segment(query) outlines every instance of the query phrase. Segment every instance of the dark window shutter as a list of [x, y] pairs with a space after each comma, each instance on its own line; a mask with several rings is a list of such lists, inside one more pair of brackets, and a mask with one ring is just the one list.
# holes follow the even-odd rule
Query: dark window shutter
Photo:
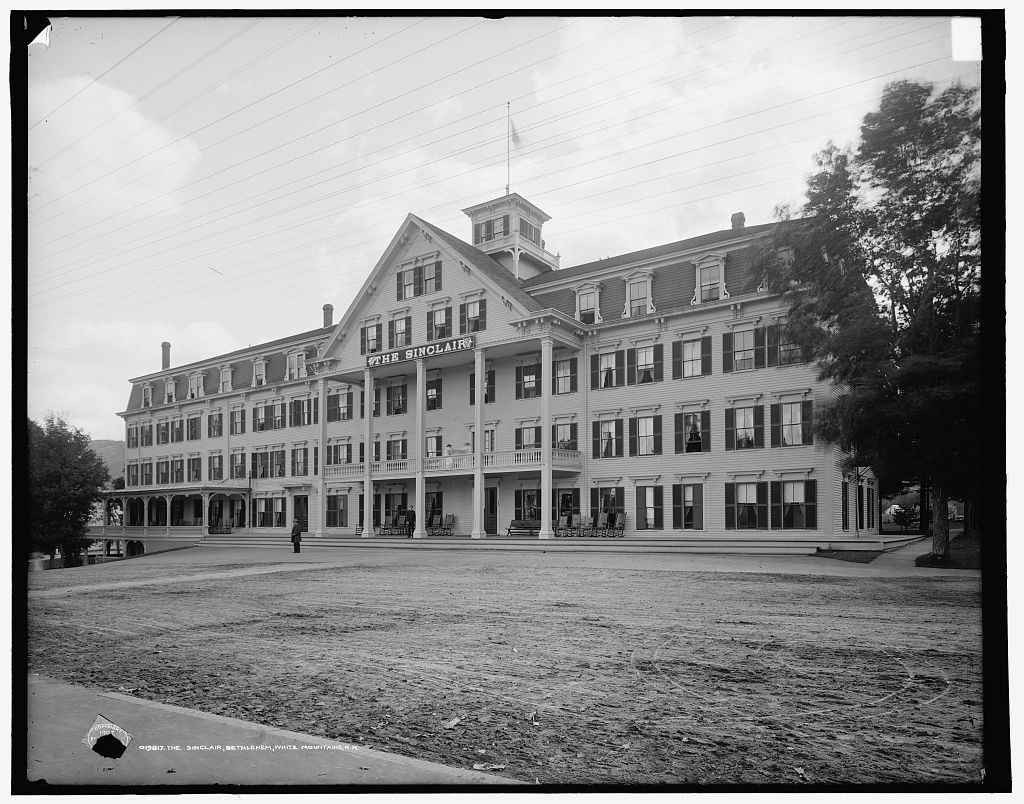
[[557, 425], [551, 425], [551, 437], [552, 449], [557, 448]]
[[614, 491], [615, 509], [616, 513], [623, 514], [625, 513], [624, 502], [624, 491], [622, 487], [616, 487]]
[[653, 349], [654, 351], [654, 381], [658, 382], [664, 380], [663, 357], [664, 348], [662, 344], [655, 344]]
[[412, 342], [412, 315], [405, 317], [406, 325], [405, 329], [406, 331], [406, 342], [407, 344]]
[[318, 476], [319, 472], [319, 455], [318, 446], [313, 446], [313, 474]]
[[735, 449], [735, 412], [733, 408], [727, 408], [725, 411], [725, 448], [727, 451]]
[[479, 322], [478, 329], [481, 331], [486, 329], [486, 299], [481, 299], [479, 303]]
[[802, 443], [806, 445], [813, 444], [813, 400], [805, 400], [802, 404]]
[[431, 311], [427, 311], [426, 316], [426, 324], [427, 340], [434, 340], [434, 328], [433, 315]]
[[319, 421], [319, 397], [313, 399], [313, 423], [318, 425]]
[[804, 482], [805, 488], [804, 492], [805, 496], [805, 520], [807, 529], [817, 529], [816, 510], [816, 480], [807, 480]]
[[731, 483], [724, 484], [725, 498], [725, 527], [727, 530], [736, 528], [735, 493], [735, 484]]
[[637, 456], [637, 448], [638, 426], [636, 418], [630, 418], [628, 431], [629, 433], [629, 456]]
[[442, 263], [438, 261], [434, 263], [435, 277], [435, 291], [442, 291]]
[[767, 529], [768, 524], [768, 482], [757, 482], [757, 508], [756, 506], [757, 526], [760, 529]]
[[767, 348], [767, 365], [770, 367], [779, 365], [779, 354], [780, 328], [777, 323], [766, 328]]
[[542, 443], [542, 431], [541, 426], [534, 426], [534, 444], [538, 445]]
[[781, 404], [777, 403], [770, 404], [770, 428], [771, 434], [770, 441], [771, 447], [781, 447]]
[[393, 415], [393, 388], [389, 386], [385, 390], [386, 415]]
[[574, 516], [575, 515], [580, 513], [580, 488], [572, 488], [573, 512]]
[[728, 373], [733, 372], [733, 333], [729, 332], [723, 334], [722, 338], [723, 350], [722, 358], [723, 372]]
[[515, 510], [514, 514], [514, 518], [518, 520], [523, 520], [522, 505], [522, 490], [515, 490], [514, 505]]
[[646, 518], [645, 491], [646, 487], [640, 486], [635, 488], [635, 526], [637, 530], [643, 530], [650, 527], [650, 523], [648, 523]]
[[379, 440], [374, 442], [374, 460], [379, 462], [380, 460], [381, 448], [380, 450], [381, 443]]
[[364, 326], [360, 330], [360, 354], [366, 354], [366, 331]]
[[423, 295], [424, 291], [423, 272], [422, 266], [416, 266], [414, 269], [414, 295], [417, 296]]
[[386, 442], [386, 451], [385, 458], [388, 462], [394, 459], [393, 450], [391, 441]]
[[672, 341], [672, 379], [682, 379], [682, 341]]
[[482, 224], [478, 223], [474, 225], [474, 244], [479, 244], [482, 239]]
[[591, 389], [593, 390], [599, 388], [599, 355], [595, 354], [591, 356]]
[[711, 341], [711, 336], [705, 336], [701, 338], [701, 358], [702, 364], [701, 371], [702, 375], [712, 375], [712, 355], [711, 350], [712, 346]]
[[510, 222], [509, 215], [504, 215], [502, 219], [503, 231], [503, 236], [509, 234], [510, 230]]
[[617, 419], [615, 422], [615, 453], [616, 457], [623, 457], [623, 423], [622, 419]]
[[754, 364], [755, 368], [764, 368], [766, 364], [765, 355], [765, 327], [759, 327], [754, 329]]
[[756, 448], [764, 448], [764, 405], [756, 405], [754, 408], [754, 439]]
[[383, 324], [376, 324], [376, 341], [378, 350], [380, 350], [383, 338]]
[[578, 391], [578, 382], [577, 371], [578, 361], [576, 357], [570, 358], [570, 392], [574, 393]]
[[679, 484], [672, 484], [672, 529], [682, 529], [682, 486]]
[[695, 484], [693, 487], [693, 529], [698, 530], [703, 530], [703, 484]]
[[656, 415], [653, 422], [654, 428], [654, 443], [653, 450], [655, 455], [662, 455], [662, 415]]
[[364, 442], [359, 442], [359, 464], [365, 463], [365, 446]]
[[346, 395], [346, 404], [347, 418], [350, 419], [352, 418], [353, 404], [353, 392], [349, 391]]
[[701, 452], [711, 452], [711, 435], [710, 410], [703, 410], [701, 413], [701, 441], [702, 443]]
[[465, 334], [467, 330], [467, 322], [466, 303], [459, 304], [460, 328], [460, 334]]
[[394, 320], [388, 322], [388, 349], [395, 349], [395, 324]]
[[601, 457], [600, 432], [600, 422], [594, 421], [592, 425], [592, 439], [593, 443], [592, 456], [595, 460]]
[[403, 272], [399, 271], [396, 275], [397, 283], [397, 300], [399, 301], [403, 300]]
[[570, 440], [573, 449], [579, 449], [578, 442], [578, 427], [576, 422], [570, 424]]
[[782, 529], [783, 506], [781, 482], [777, 481], [771, 481], [770, 485], [771, 499], [771, 508], [770, 527], [773, 529]]
[[523, 368], [520, 366], [515, 366], [515, 399], [523, 399]]
[[684, 452], [684, 436], [685, 418], [684, 413], [678, 412], [674, 414], [674, 450], [676, 454], [680, 454]]
[[365, 391], [360, 391], [360, 418], [365, 418]]
[[593, 522], [595, 523], [598, 515], [599, 501], [599, 488], [592, 488], [590, 496], [590, 505], [591, 509], [590, 516]]
[[475, 404], [475, 374], [470, 373], [469, 378], [469, 403], [471, 406]]
[[626, 375], [626, 384], [631, 385], [637, 384], [636, 367], [636, 348], [631, 348], [626, 350], [626, 364], [627, 368]]
[[518, 451], [523, 449], [522, 428], [515, 428], [515, 449]]
[[660, 530], [664, 528], [663, 505], [663, 486], [654, 486], [654, 521], [653, 525], [654, 529]]
[[615, 353], [615, 369], [616, 381], [615, 383], [617, 387], [625, 385], [625, 372], [624, 368], [625, 360], [625, 355], [623, 350], [617, 350]]

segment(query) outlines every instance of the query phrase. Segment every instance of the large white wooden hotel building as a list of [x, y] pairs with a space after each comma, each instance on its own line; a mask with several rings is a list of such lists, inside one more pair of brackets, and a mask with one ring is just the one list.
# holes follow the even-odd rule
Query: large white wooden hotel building
[[409, 213], [353, 302], [335, 324], [331, 305], [324, 305], [323, 327], [188, 365], [172, 366], [166, 342], [161, 370], [134, 379], [125, 411], [126, 442], [123, 522], [101, 534], [153, 548], [224, 534], [286, 534], [298, 516], [308, 539], [372, 538], [411, 506], [417, 514], [414, 538], [431, 538], [447, 516], [452, 537], [504, 537], [513, 521], [531, 523], [536, 538], [597, 535], [579, 524], [616, 524], [606, 531], [630, 539], [777, 541], [798, 538], [817, 544], [877, 534], [875, 481], [869, 469], [844, 469], [842, 451], [813, 437], [814, 410], [833, 393], [786, 335], [784, 301], [770, 293], [757, 265], [772, 224], [747, 227], [740, 212], [725, 229], [565, 269], [546, 248], [542, 229], [550, 216], [516, 193], [468, 208], [469, 243]]

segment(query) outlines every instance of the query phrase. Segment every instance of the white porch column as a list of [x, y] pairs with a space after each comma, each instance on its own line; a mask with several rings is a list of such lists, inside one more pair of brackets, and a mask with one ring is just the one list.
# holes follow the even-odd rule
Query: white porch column
[[317, 487], [317, 516], [315, 529], [309, 528], [313, 536], [320, 537], [325, 536], [326, 520], [326, 480], [325, 476], [326, 456], [326, 431], [327, 419], [326, 380], [323, 376], [318, 381], [318, 390], [319, 420], [317, 462], [315, 471], [318, 478]]
[[473, 501], [473, 518], [471, 538], [477, 539], [486, 538], [486, 533], [483, 522], [484, 491], [483, 452], [483, 444], [484, 440], [483, 423], [485, 376], [485, 365], [483, 349], [477, 348], [474, 352], [474, 368], [475, 372], [474, 383], [475, 404], [474, 417], [475, 437], [474, 462]]
[[551, 519], [552, 485], [552, 440], [550, 402], [552, 390], [552, 371], [553, 343], [550, 335], [542, 338], [541, 429], [542, 463], [541, 474], [541, 527], [538, 538], [545, 539], [554, 538]]
[[169, 495], [164, 495], [166, 508], [165, 535], [170, 536], [171, 532], [171, 528], [172, 514], [171, 515], [173, 495], [167, 494]]
[[416, 523], [413, 533], [413, 538], [426, 538], [425, 487], [425, 479], [423, 455], [425, 451], [425, 411], [426, 405], [425, 370], [424, 359], [416, 359], [415, 418], [415, 449], [409, 452], [415, 455], [416, 466], [414, 504]]
[[201, 492], [202, 504], [202, 517], [201, 526], [208, 531], [209, 527], [209, 506], [211, 495], [209, 492]]
[[363, 395], [364, 399], [363, 409], [364, 415], [364, 510], [362, 538], [368, 538], [373, 536], [373, 483], [371, 471], [373, 458], [372, 427], [374, 396], [374, 381], [373, 376], [369, 368], [364, 368], [364, 374]]

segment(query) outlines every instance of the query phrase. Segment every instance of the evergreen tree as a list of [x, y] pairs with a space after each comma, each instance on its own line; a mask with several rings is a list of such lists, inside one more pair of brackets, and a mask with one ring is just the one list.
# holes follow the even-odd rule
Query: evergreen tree
[[865, 116], [857, 150], [829, 145], [817, 155], [817, 172], [809, 178], [802, 219], [788, 221], [788, 210], [779, 210], [783, 221], [771, 250], [773, 287], [791, 300], [790, 325], [794, 335], [817, 360], [821, 377], [836, 381], [843, 392], [816, 417], [820, 435], [852, 452], [851, 464], [872, 466], [883, 479], [925, 478], [933, 498], [933, 554], [948, 554], [947, 500], [951, 492], [965, 499], [972, 510], [979, 490], [981, 372], [980, 368], [980, 112], [975, 90], [955, 84], [937, 95], [931, 85], [902, 81], [887, 86], [878, 110]]
[[80, 554], [92, 542], [84, 535], [94, 502], [100, 498], [99, 491], [110, 477], [103, 460], [89, 447], [90, 439], [83, 431], [71, 427], [62, 419], [49, 413], [42, 426], [28, 420], [29, 518], [31, 544], [33, 548], [52, 555], [59, 546], [66, 566], [78, 563]]

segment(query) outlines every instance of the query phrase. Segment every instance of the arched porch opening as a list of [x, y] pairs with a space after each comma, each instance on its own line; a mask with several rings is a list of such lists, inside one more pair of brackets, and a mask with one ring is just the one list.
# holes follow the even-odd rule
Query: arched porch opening
[[136, 540], [129, 540], [126, 544], [125, 552], [127, 557], [145, 556], [145, 546], [144, 542]]
[[176, 495], [171, 498], [170, 523], [171, 527], [194, 526], [203, 526], [203, 503], [201, 494], [189, 494], [187, 495]]
[[132, 497], [127, 500], [126, 525], [130, 527], [141, 527], [145, 525], [145, 502], [143, 498], [139, 497]]
[[167, 514], [167, 505], [166, 500], [162, 497], [152, 497], [149, 501], [149, 519], [147, 523], [148, 526], [165, 527], [168, 521]]

